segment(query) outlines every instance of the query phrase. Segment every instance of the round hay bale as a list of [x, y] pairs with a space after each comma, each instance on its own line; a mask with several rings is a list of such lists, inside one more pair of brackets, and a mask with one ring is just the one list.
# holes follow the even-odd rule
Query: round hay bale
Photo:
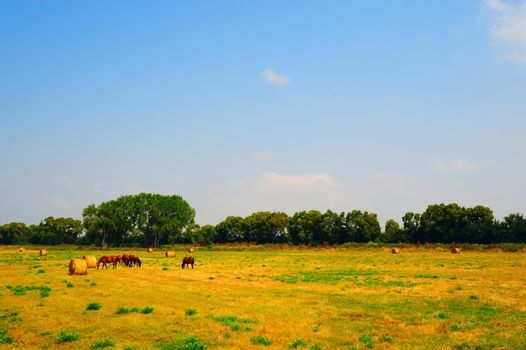
[[87, 267], [88, 268], [96, 268], [97, 264], [97, 258], [94, 256], [83, 256], [83, 258], [82, 259], [86, 261]]
[[86, 275], [87, 273], [87, 261], [84, 259], [72, 259], [70, 260], [69, 269], [69, 274], [72, 275]]
[[194, 252], [194, 248], [193, 247], [189, 247], [188, 250], [188, 252], [193, 253]]
[[398, 248], [393, 248], [391, 251], [392, 254], [398, 254], [400, 251], [400, 249]]
[[20, 247], [18, 251], [21, 253], [25, 253], [26, 251], [26, 249], [24, 247]]
[[48, 253], [47, 250], [43, 249], [40, 249], [39, 253], [41, 257], [42, 256], [47, 256]]
[[174, 251], [166, 251], [165, 256], [168, 257], [176, 257], [176, 252]]
[[154, 252], [153, 251], [153, 248], [149, 247], [148, 249], [147, 247], [147, 252], [150, 253]]
[[461, 250], [459, 249], [461, 248], [457, 248], [455, 247], [451, 249], [451, 253], [455, 254], [459, 254]]

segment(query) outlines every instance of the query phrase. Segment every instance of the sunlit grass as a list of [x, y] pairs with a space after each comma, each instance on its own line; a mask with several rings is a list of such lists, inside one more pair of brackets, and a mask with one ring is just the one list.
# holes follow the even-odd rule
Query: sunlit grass
[[[526, 343], [526, 253], [463, 252], [459, 254], [427, 250], [391, 254], [387, 249], [299, 249], [234, 246], [221, 250], [198, 248], [193, 254], [198, 264], [193, 270], [181, 270], [179, 258], [166, 259], [161, 249], [149, 254], [141, 250], [122, 250], [104, 251], [103, 255], [116, 255], [125, 252], [140, 256], [143, 263], [142, 268], [90, 269], [87, 276], [68, 276], [68, 259], [90, 255], [101, 256], [101, 251], [77, 250], [60, 247], [50, 250], [45, 260], [38, 257], [38, 251], [19, 254], [9, 247], [0, 247], [0, 328], [3, 338], [17, 348], [32, 349], [65, 347], [83, 349], [107, 347], [137, 349], [237, 349], [262, 348], [269, 342], [268, 348], [341, 349], [414, 349], [497, 348], [518, 349]], [[99, 310], [88, 311], [87, 306], [92, 303], [100, 304]]]

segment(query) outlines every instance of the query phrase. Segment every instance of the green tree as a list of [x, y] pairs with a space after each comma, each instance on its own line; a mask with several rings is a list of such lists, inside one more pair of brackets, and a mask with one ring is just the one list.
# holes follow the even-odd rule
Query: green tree
[[217, 236], [217, 242], [221, 243], [234, 242], [242, 242], [246, 234], [246, 226], [242, 217], [236, 216], [230, 216], [216, 226]]

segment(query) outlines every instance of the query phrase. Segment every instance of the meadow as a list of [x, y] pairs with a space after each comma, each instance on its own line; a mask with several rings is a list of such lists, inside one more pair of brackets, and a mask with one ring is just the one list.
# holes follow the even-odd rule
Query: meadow
[[[205, 248], [199, 247], [190, 255], [184, 246], [176, 246], [177, 257], [166, 258], [162, 249], [148, 254], [144, 249], [82, 250], [61, 247], [48, 249], [48, 255], [41, 257], [35, 249], [19, 254], [18, 247], [0, 246], [0, 348], [47, 349], [203, 349], [526, 349], [526, 254], [501, 252], [463, 252], [459, 254], [430, 249], [404, 249], [394, 256], [388, 248], [324, 248], [248, 247], [242, 246]], [[90, 269], [87, 275], [68, 275], [69, 259], [90, 255], [115, 255], [123, 253], [138, 255], [143, 263], [142, 268]], [[196, 261], [195, 269], [181, 269], [182, 257], [193, 255]]]

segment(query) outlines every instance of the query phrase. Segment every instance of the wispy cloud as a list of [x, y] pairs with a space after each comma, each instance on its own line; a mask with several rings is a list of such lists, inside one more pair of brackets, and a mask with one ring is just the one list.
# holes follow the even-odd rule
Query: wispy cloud
[[475, 162], [465, 159], [446, 159], [448, 160], [440, 159], [435, 158], [430, 161], [431, 166], [435, 171], [445, 173], [465, 173], [473, 171], [477, 168], [477, 164]]
[[271, 68], [267, 68], [262, 72], [262, 76], [265, 81], [270, 84], [274, 84], [280, 87], [284, 87], [288, 85], [290, 83], [290, 79], [287, 75], [279, 74]]
[[232, 186], [250, 188], [260, 192], [265, 192], [274, 190], [289, 189], [301, 190], [318, 187], [334, 187], [335, 183], [331, 175], [327, 173], [304, 174], [294, 175], [280, 174], [276, 172], [267, 172], [255, 179], [246, 178], [233, 180], [231, 183]]
[[50, 201], [53, 207], [58, 209], [65, 210], [72, 210], [73, 206], [72, 205], [69, 201], [62, 197], [56, 196], [54, 196], [50, 198]]
[[490, 31], [491, 37], [495, 42], [503, 51], [503, 56], [507, 59], [515, 63], [526, 67], [526, 1], [523, 0], [519, 3], [513, 4], [500, 0], [485, 0], [486, 7], [490, 14], [492, 21]]
[[58, 176], [53, 179], [55, 183], [56, 183], [62, 187], [64, 189], [68, 190], [72, 190], [76, 188], [76, 182], [71, 178], [67, 176]]

